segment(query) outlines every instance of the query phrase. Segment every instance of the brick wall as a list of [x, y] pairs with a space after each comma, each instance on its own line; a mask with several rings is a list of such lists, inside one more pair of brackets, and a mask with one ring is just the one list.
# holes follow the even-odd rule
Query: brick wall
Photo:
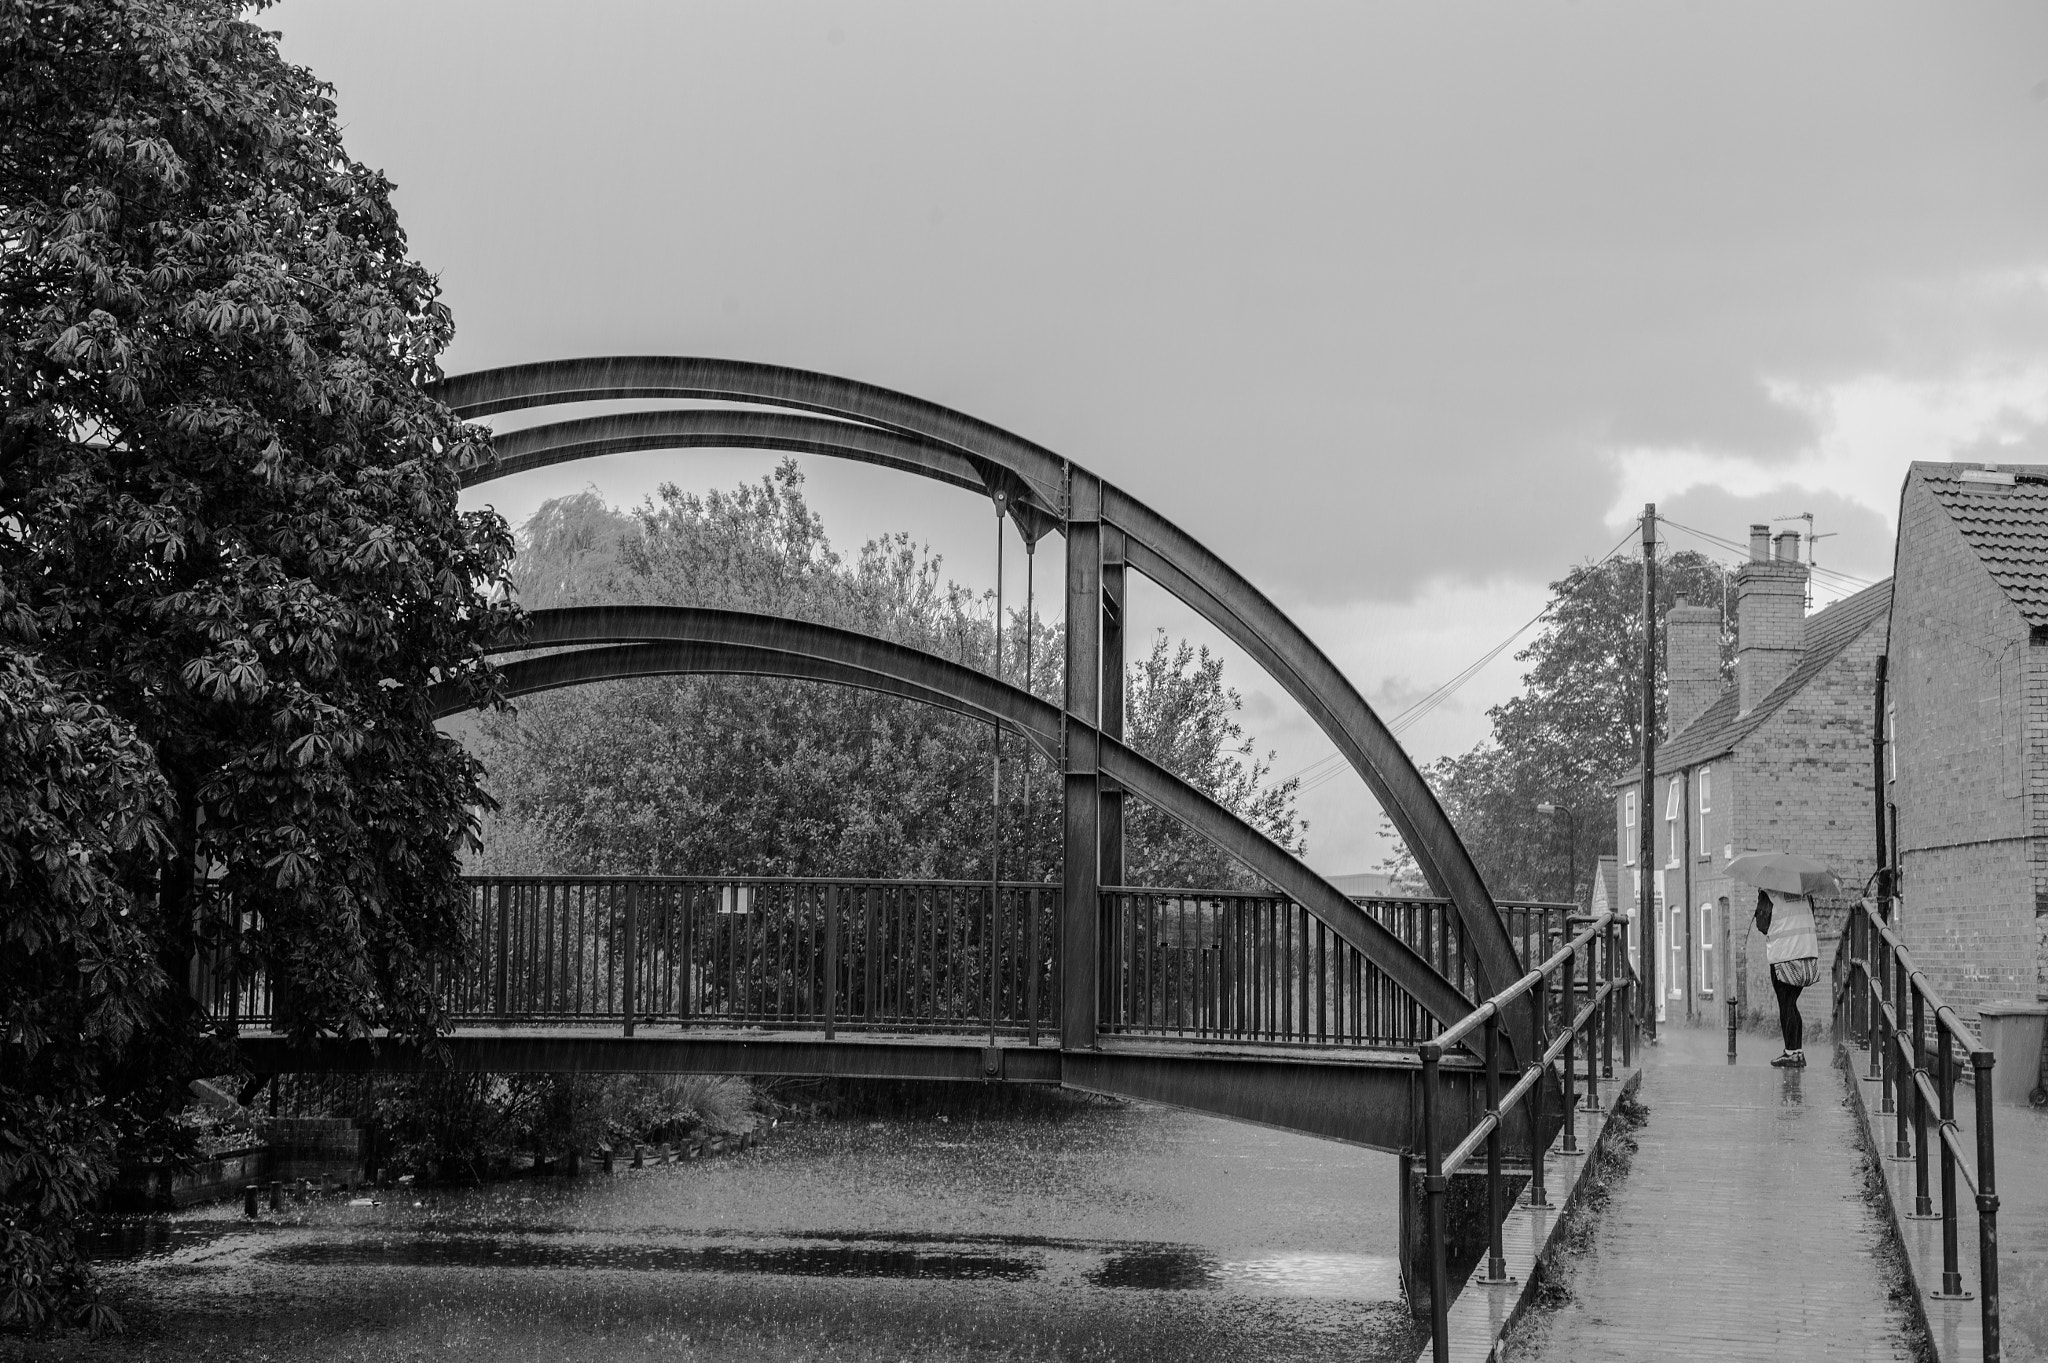
[[2026, 758], [2030, 746], [2048, 742], [2048, 715], [2034, 694], [2042, 684], [2024, 620], [1917, 476], [1909, 476], [1902, 499], [1889, 665], [1893, 706], [1901, 884], [1899, 918], [1904, 936], [1937, 988], [1971, 1021], [1980, 1003], [1996, 998], [2032, 998], [2040, 968], [2035, 906], [2043, 870], [2033, 835], [2044, 799], [2027, 799]]

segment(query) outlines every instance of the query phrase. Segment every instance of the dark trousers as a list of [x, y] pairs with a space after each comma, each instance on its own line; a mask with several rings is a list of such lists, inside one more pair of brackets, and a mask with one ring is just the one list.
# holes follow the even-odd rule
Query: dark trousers
[[1798, 1051], [1803, 1049], [1803, 1019], [1798, 1008], [1798, 1000], [1804, 986], [1788, 984], [1778, 978], [1773, 971], [1772, 982], [1777, 1000], [1785, 1051]]

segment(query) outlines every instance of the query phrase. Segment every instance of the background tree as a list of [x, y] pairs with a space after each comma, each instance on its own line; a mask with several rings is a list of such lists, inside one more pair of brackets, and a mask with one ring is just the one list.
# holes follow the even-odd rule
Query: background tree
[[[8, 650], [24, 745], [58, 741], [48, 707], [79, 728], [56, 774], [38, 757], [0, 770], [19, 893], [7, 893], [0, 977], [54, 986], [8, 997], [0, 1060], [0, 1125], [13, 1152], [0, 1165], [0, 1205], [7, 1208], [0, 1323], [54, 1319], [80, 1280], [36, 1268], [62, 1250], [66, 1218], [108, 1179], [113, 1134], [133, 1143], [183, 1078], [224, 1068], [226, 1056], [203, 1045], [211, 1027], [177, 983], [221, 920], [204, 906], [224, 899], [254, 914], [255, 932], [225, 945], [230, 972], [263, 961], [290, 1001], [294, 1032], [434, 1029], [428, 967], [458, 949], [459, 853], [483, 796], [474, 762], [431, 723], [430, 687], [448, 680], [490, 699], [481, 644], [516, 622], [516, 608], [486, 598], [511, 551], [501, 520], [457, 511], [460, 471], [489, 447], [422, 391], [453, 331], [432, 276], [408, 257], [384, 178], [346, 156], [327, 87], [279, 58], [274, 38], [242, 20], [240, 0], [0, 1], [0, 384], [0, 646]], [[78, 881], [50, 866], [28, 812], [61, 794], [82, 826], [78, 852], [122, 930], [77, 909]], [[46, 1044], [73, 1015], [66, 988], [103, 1000], [95, 1045], [53, 1069]]]
[[[1466, 753], [1437, 760], [1426, 773], [1495, 896], [1586, 901], [1599, 854], [1613, 853], [1613, 783], [1640, 763], [1641, 723], [1642, 560], [1612, 559], [1579, 566], [1553, 584], [1542, 631], [1516, 658], [1528, 664], [1522, 693], [1488, 710], [1491, 733]], [[1685, 550], [1659, 561], [1657, 619], [1681, 600], [1727, 608], [1722, 634], [1723, 684], [1732, 677], [1736, 621], [1730, 571], [1700, 553]], [[1667, 689], [1662, 648], [1658, 650], [1655, 690], [1660, 728]], [[1402, 847], [1382, 868], [1413, 877], [1414, 865]], [[1546, 818], [1535, 807], [1548, 802], [1570, 812]], [[1577, 884], [1566, 885], [1567, 866], [1576, 861]]]
[[[502, 806], [490, 821], [480, 865], [502, 870], [985, 878], [999, 831], [1004, 879], [1058, 879], [1058, 774], [1016, 735], [1005, 736], [1004, 806], [992, 808], [993, 728], [948, 711], [832, 685], [787, 680], [677, 677], [614, 682], [522, 698], [517, 711], [480, 720], [474, 741]], [[941, 564], [900, 533], [867, 543], [851, 561], [837, 553], [803, 495], [801, 470], [788, 459], [760, 482], [698, 496], [667, 485], [629, 516], [588, 493], [547, 503], [526, 525], [513, 576], [527, 605], [628, 601], [756, 610], [872, 633], [986, 670], [994, 668], [993, 602], [941, 579]], [[1273, 787], [1234, 718], [1240, 700], [1222, 682], [1221, 661], [1161, 638], [1130, 674], [1128, 731], [1134, 745], [1291, 846], [1302, 839], [1292, 783]], [[1132, 802], [1130, 874], [1152, 884], [1245, 885], [1250, 875], [1176, 823]], [[1057, 700], [1063, 644], [1059, 627], [1007, 611], [1002, 675], [1022, 685], [1028, 627], [1036, 693]]]

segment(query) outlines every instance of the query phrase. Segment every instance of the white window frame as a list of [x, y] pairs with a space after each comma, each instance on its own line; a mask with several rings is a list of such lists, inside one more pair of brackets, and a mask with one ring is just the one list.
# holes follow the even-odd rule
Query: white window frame
[[1637, 795], [1634, 790], [1624, 791], [1623, 808], [1623, 842], [1624, 864], [1631, 866], [1636, 864], [1638, 839], [1636, 835], [1637, 803]]
[[1894, 783], [1897, 778], [1896, 701], [1887, 697], [1885, 720], [1886, 732], [1886, 779]]
[[1708, 830], [1707, 816], [1711, 810], [1712, 786], [1712, 766], [1702, 766], [1697, 777], [1699, 826], [1698, 846], [1703, 849], [1711, 846]]
[[1667, 938], [1670, 948], [1670, 957], [1666, 993], [1672, 999], [1684, 998], [1686, 973], [1683, 956], [1686, 942], [1685, 911], [1683, 905], [1673, 905], [1670, 910], [1670, 930]]
[[1712, 900], [1701, 902], [1697, 910], [1697, 920], [1701, 947], [1699, 955], [1699, 994], [1702, 999], [1711, 999], [1715, 995], [1713, 966], [1715, 948], [1713, 935], [1715, 906]]
[[1666, 867], [1679, 867], [1682, 861], [1680, 829], [1683, 797], [1683, 779], [1675, 775], [1669, 781], [1665, 821], [1670, 843]]

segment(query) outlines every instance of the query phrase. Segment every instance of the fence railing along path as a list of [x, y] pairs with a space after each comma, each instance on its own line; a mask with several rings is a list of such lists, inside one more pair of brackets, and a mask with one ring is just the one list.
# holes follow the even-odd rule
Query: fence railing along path
[[[631, 1036], [640, 1025], [719, 1026], [817, 1032], [975, 1034], [1036, 1044], [1058, 1037], [1061, 892], [1048, 884], [768, 877], [482, 876], [468, 878], [463, 957], [440, 978], [440, 1000], [453, 1027], [610, 1024]], [[1407, 1047], [1437, 1028], [1415, 1001], [1302, 906], [1282, 897], [1235, 891], [1117, 887], [1102, 891], [1101, 1030], [1105, 1035], [1298, 1047]], [[272, 1025], [281, 1007], [258, 960], [260, 937], [246, 921], [221, 922], [213, 968], [201, 972], [200, 998], [227, 1025]], [[1470, 996], [1476, 977], [1471, 945], [1449, 901], [1423, 898], [1358, 899], [1359, 905]], [[1500, 909], [1526, 960], [1562, 940], [1567, 905], [1509, 904]]]
[[[1568, 919], [1583, 926], [1570, 940], [1512, 984], [1483, 1001], [1471, 1014], [1436, 1031], [1420, 1044], [1426, 1251], [1429, 1277], [1432, 1354], [1437, 1363], [1450, 1360], [1450, 1303], [1446, 1209], [1450, 1178], [1484, 1150], [1489, 1242], [1485, 1267], [1473, 1280], [1480, 1284], [1509, 1282], [1501, 1229], [1506, 1216], [1503, 1138], [1510, 1114], [1519, 1107], [1530, 1155], [1528, 1194], [1530, 1206], [1550, 1206], [1546, 1182], [1548, 1083], [1554, 1077], [1560, 1085], [1561, 1154], [1577, 1154], [1577, 1085], [1582, 1074], [1589, 1109], [1599, 1109], [1599, 1081], [1614, 1077], [1614, 1050], [1618, 1038], [1626, 1069], [1634, 1043], [1634, 1009], [1625, 1002], [1634, 984], [1622, 954], [1622, 926], [1612, 913]], [[1448, 1052], [1469, 1046], [1479, 1036], [1487, 1107], [1476, 1123], [1454, 1139], [1441, 1129], [1441, 1062]], [[1533, 993], [1544, 1042], [1541, 1053], [1529, 1059], [1507, 1091], [1502, 1094], [1502, 1016], [1509, 1003]]]
[[[1838, 945], [1834, 973], [1838, 1036], [1847, 1035], [1869, 1050], [1868, 1080], [1880, 1084], [1880, 1100], [1873, 1118], [1885, 1157], [1914, 1163], [1913, 1204], [1909, 1219], [1941, 1219], [1942, 1258], [1937, 1300], [1966, 1300], [1971, 1294], [1961, 1271], [1959, 1244], [1963, 1205], [1957, 1183], [1967, 1184], [1973, 1197], [1978, 1233], [1978, 1276], [1983, 1358], [1990, 1363], [2001, 1357], [1992, 1066], [1996, 1057], [1931, 986], [1904, 943], [1869, 900], [1855, 905]], [[1971, 1069], [1975, 1111], [1974, 1152], [1967, 1148], [1956, 1117], [1956, 1086], [1965, 1061]], [[1930, 1152], [1939, 1150], [1939, 1205], [1933, 1199]], [[1894, 1127], [1888, 1142], [1882, 1128]]]

